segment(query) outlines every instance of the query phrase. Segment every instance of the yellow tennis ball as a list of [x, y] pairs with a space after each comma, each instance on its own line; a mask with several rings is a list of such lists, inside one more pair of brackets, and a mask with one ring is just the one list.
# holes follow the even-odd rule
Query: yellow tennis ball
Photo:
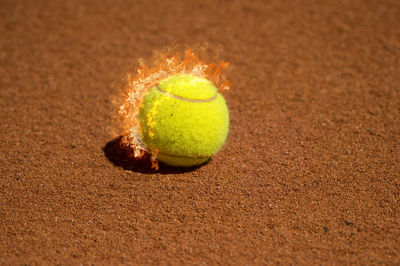
[[156, 155], [158, 160], [172, 166], [178, 166], [185, 167], [197, 165], [204, 163], [213, 155], [219, 151], [225, 142], [228, 134], [229, 124], [229, 112], [225, 100], [214, 85], [206, 79], [191, 75], [173, 75], [159, 82], [156, 86], [152, 87], [145, 97], [140, 108], [139, 115], [142, 141], [150, 152]]

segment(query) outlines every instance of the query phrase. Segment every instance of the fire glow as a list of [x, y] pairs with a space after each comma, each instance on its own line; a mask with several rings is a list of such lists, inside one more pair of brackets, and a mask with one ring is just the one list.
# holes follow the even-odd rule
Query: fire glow
[[220, 77], [229, 64], [224, 61], [218, 64], [207, 64], [201, 60], [191, 49], [185, 51], [184, 57], [178, 54], [168, 57], [163, 58], [157, 66], [152, 68], [145, 66], [138, 67], [136, 76], [128, 75], [128, 85], [125, 91], [125, 96], [118, 113], [122, 116], [124, 129], [122, 136], [122, 145], [132, 150], [132, 157], [136, 158], [140, 158], [149, 153], [152, 164], [152, 168], [158, 169], [157, 155], [157, 151], [149, 151], [141, 139], [140, 130], [139, 115], [140, 107], [144, 97], [150, 89], [168, 76], [182, 74], [188, 74], [202, 77], [211, 81], [220, 91], [225, 90], [229, 90], [230, 86], [230, 81]]

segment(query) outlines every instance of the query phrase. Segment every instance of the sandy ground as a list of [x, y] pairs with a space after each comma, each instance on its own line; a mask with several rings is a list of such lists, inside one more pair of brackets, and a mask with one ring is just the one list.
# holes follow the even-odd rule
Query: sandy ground
[[[398, 1], [174, 1], [0, 1], [0, 139], [0, 265], [29, 264], [96, 265], [141, 264], [211, 264], [256, 265], [273, 263], [288, 264], [400, 264], [400, 5]], [[148, 58], [155, 52], [172, 46], [172, 42], [187, 48], [206, 44], [232, 65], [228, 75], [233, 88], [224, 94], [230, 110], [231, 124], [227, 144], [209, 163], [197, 169], [177, 170], [163, 166], [157, 173], [139, 162], [128, 162], [117, 144], [119, 135], [114, 116], [118, 107], [112, 102], [119, 94], [118, 81], [134, 68], [140, 58]]]

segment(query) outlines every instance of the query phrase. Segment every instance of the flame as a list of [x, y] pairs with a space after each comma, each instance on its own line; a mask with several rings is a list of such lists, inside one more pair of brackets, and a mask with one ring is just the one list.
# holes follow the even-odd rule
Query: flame
[[126, 90], [125, 97], [120, 107], [119, 112], [123, 119], [124, 128], [122, 142], [124, 146], [131, 148], [133, 157], [140, 158], [147, 154], [151, 155], [152, 168], [158, 170], [158, 166], [157, 157], [158, 151], [151, 151], [147, 149], [141, 138], [140, 131], [139, 115], [140, 107], [144, 97], [150, 89], [168, 76], [180, 74], [189, 74], [202, 77], [207, 79], [214, 83], [220, 91], [230, 89], [230, 81], [222, 79], [221, 74], [229, 67], [229, 62], [223, 61], [217, 65], [213, 64], [208, 64], [203, 61], [194, 53], [192, 49], [187, 49], [182, 57], [177, 53], [171, 56], [160, 55], [158, 59], [160, 61], [156, 67], [151, 68], [144, 65], [138, 68], [136, 76], [128, 75], [128, 84]]

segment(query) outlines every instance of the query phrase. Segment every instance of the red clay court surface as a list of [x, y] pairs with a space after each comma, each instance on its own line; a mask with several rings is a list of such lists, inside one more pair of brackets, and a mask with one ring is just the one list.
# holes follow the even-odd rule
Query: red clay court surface
[[[294, 264], [312, 265], [319, 264], [400, 264], [400, 1], [145, 1], [2, 1], [0, 5], [0, 139], [0, 265], [28, 264], [97, 265], [139, 264], [218, 264], [227, 265]], [[205, 44], [232, 65], [228, 74], [233, 88], [224, 94], [230, 110], [231, 122], [229, 137], [225, 147], [209, 163], [197, 169], [177, 170], [163, 166], [158, 173], [139, 162], [130, 162], [118, 145], [120, 132], [116, 129], [115, 114], [118, 108], [114, 103], [119, 93], [118, 81], [134, 68], [140, 58], [149, 58], [155, 52], [171, 47], [172, 43], [191, 48]]]

